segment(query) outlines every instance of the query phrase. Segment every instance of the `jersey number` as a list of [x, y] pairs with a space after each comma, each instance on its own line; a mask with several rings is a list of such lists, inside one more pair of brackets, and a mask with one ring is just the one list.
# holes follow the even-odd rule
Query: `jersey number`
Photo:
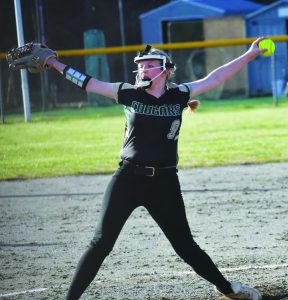
[[167, 138], [170, 140], [174, 139], [175, 141], [178, 137], [178, 134], [176, 137], [176, 134], [179, 128], [181, 123], [179, 119], [175, 120], [174, 120], [171, 125], [169, 133], [167, 134]]

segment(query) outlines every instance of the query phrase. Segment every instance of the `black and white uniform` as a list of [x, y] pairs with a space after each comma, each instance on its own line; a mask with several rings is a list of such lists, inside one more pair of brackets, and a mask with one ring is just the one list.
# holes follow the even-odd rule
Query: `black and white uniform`
[[179, 256], [195, 270], [198, 274], [224, 291], [231, 291], [230, 283], [224, 278], [210, 258], [195, 242], [189, 228], [177, 173], [178, 154], [177, 150], [179, 133], [182, 121], [182, 113], [190, 98], [191, 93], [187, 85], [169, 85], [162, 97], [156, 98], [141, 89], [135, 89], [132, 85], [125, 83], [115, 83], [115, 100], [124, 106], [126, 118], [126, 129], [121, 154], [121, 161], [118, 169], [112, 177], [105, 192], [102, 208], [94, 236], [89, 247], [80, 260], [66, 299], [78, 299], [96, 275], [104, 259], [111, 251], [123, 226], [134, 209], [140, 206], [144, 206], [162, 230]]
[[118, 93], [117, 102], [124, 105], [124, 109], [126, 117], [126, 126], [124, 142], [121, 154], [121, 158], [137, 164], [149, 166], [176, 166], [178, 162], [178, 156], [177, 151], [179, 131], [182, 123], [182, 110], [187, 107], [187, 103], [190, 97], [190, 92], [187, 85], [171, 85], [161, 97], [157, 98], [145, 92], [145, 90], [139, 89], [135, 90], [134, 87], [128, 84], [121, 84]]

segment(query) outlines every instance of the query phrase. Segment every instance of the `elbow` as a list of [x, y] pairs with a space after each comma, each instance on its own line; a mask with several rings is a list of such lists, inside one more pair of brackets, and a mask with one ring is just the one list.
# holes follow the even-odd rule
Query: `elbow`
[[221, 86], [225, 81], [225, 80], [221, 78], [216, 77], [212, 79], [211, 79], [209, 84], [209, 88], [207, 89], [212, 90]]

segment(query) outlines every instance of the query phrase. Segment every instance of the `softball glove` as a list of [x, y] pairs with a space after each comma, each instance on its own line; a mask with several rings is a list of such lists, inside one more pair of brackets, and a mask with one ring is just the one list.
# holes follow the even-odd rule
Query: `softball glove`
[[23, 45], [23, 46], [11, 49], [7, 54], [7, 61], [10, 69], [15, 70], [24, 69], [28, 69], [28, 71], [32, 73], [37, 73], [49, 69], [49, 67], [47, 64], [48, 59], [52, 57], [58, 59], [56, 51], [49, 49], [46, 45], [39, 43], [34, 42], [30, 42]]

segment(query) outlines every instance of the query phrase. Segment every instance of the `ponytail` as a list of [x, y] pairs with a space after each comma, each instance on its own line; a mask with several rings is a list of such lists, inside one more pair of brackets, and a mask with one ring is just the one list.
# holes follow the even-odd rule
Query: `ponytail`
[[196, 100], [189, 100], [187, 105], [188, 107], [188, 112], [192, 112], [191, 113], [195, 112], [200, 105], [200, 101]]

